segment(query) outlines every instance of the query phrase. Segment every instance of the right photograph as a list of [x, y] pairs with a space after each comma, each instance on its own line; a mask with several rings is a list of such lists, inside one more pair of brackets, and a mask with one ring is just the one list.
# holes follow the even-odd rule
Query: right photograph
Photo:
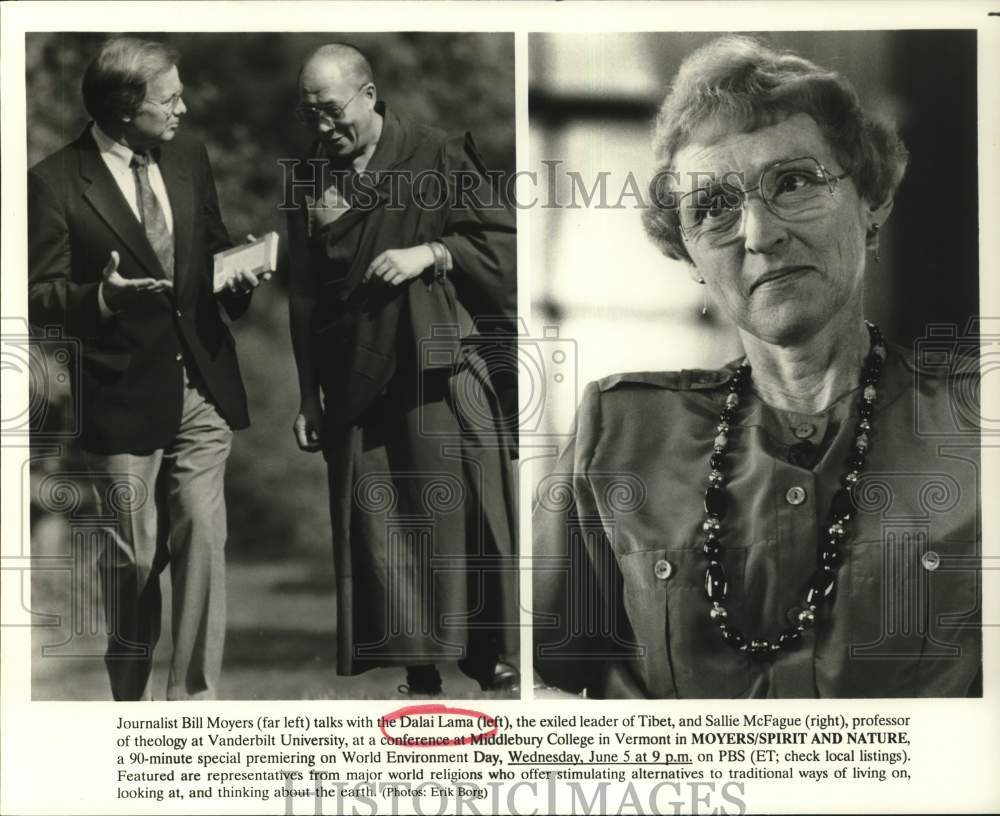
[[532, 321], [570, 354], [577, 377], [546, 395], [540, 429], [547, 443], [534, 461], [532, 598], [534, 697], [641, 698], [873, 698], [982, 696], [980, 434], [995, 432], [980, 416], [980, 338], [997, 330], [979, 315], [977, 43], [975, 30], [591, 34], [539, 34], [530, 36], [530, 154], [537, 202], [531, 217]]

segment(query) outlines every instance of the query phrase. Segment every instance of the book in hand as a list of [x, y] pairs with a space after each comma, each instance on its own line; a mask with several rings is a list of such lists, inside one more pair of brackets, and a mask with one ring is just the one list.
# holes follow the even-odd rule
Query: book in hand
[[213, 292], [219, 293], [240, 270], [246, 270], [258, 275], [275, 271], [277, 262], [278, 243], [279, 235], [273, 231], [252, 242], [214, 254]]

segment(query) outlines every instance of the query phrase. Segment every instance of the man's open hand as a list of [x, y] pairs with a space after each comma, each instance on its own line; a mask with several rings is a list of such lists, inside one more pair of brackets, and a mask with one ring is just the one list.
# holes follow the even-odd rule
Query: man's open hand
[[102, 295], [109, 309], [116, 311], [126, 308], [139, 297], [162, 292], [172, 292], [173, 284], [168, 280], [149, 277], [136, 279], [123, 277], [118, 271], [120, 257], [118, 251], [111, 251], [109, 259], [102, 272]]

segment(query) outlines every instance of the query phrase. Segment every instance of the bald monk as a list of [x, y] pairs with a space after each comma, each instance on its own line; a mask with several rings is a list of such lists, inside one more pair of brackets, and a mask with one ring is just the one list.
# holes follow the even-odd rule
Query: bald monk
[[[353, 675], [378, 667], [406, 667], [405, 695], [442, 694], [438, 663], [452, 660], [485, 691], [517, 691], [520, 674], [504, 657], [517, 652], [516, 513], [512, 474], [516, 442], [504, 406], [516, 401], [516, 378], [510, 377], [516, 310], [516, 238], [513, 217], [491, 186], [470, 134], [455, 136], [401, 119], [380, 100], [370, 64], [362, 53], [347, 44], [330, 44], [311, 53], [300, 70], [298, 117], [315, 138], [306, 162], [297, 163], [285, 189], [292, 276], [290, 323], [302, 399], [293, 434], [302, 451], [322, 451], [327, 463], [338, 604], [338, 674]], [[513, 384], [503, 382], [504, 367]]]

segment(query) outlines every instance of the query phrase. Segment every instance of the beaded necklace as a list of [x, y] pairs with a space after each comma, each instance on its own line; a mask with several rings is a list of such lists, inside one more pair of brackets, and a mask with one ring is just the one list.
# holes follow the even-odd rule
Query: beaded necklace
[[708, 560], [705, 578], [706, 594], [712, 605], [708, 615], [729, 646], [760, 659], [798, 645], [803, 632], [815, 626], [816, 614], [835, 589], [837, 564], [840, 560], [840, 547], [846, 536], [846, 526], [853, 513], [851, 492], [863, 469], [870, 442], [871, 420], [886, 349], [885, 343], [877, 327], [866, 321], [871, 343], [861, 374], [861, 395], [858, 406], [857, 435], [839, 488], [832, 499], [826, 532], [817, 538], [817, 567], [808, 582], [801, 607], [795, 616], [796, 624], [781, 632], [773, 642], [766, 639], [747, 639], [741, 630], [729, 624], [727, 611], [723, 604], [728, 592], [727, 577], [721, 561], [722, 519], [726, 513], [728, 501], [725, 486], [725, 467], [728, 438], [740, 399], [750, 382], [751, 366], [745, 362], [735, 371], [728, 382], [729, 390], [719, 421], [710, 461], [709, 485], [704, 494], [705, 519], [701, 527], [705, 535], [703, 550]]

